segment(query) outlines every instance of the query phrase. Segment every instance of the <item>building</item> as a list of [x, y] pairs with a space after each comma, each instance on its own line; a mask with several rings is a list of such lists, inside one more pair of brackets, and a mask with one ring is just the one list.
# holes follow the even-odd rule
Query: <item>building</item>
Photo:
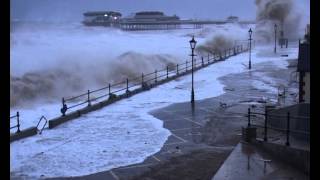
[[96, 11], [94, 12], [87, 12], [82, 15], [84, 15], [84, 19], [83, 24], [89, 26], [118, 26], [121, 19], [121, 13], [112, 11]]
[[229, 16], [226, 21], [228, 23], [235, 23], [239, 22], [239, 18], [236, 16]]
[[179, 17], [175, 15], [171, 16], [166, 16], [163, 12], [157, 11], [143, 11], [135, 13], [135, 15], [132, 20], [136, 21], [153, 22], [170, 21], [179, 21], [180, 19]]
[[310, 26], [308, 25], [306, 29], [305, 38], [303, 41], [299, 41], [299, 51], [298, 60], [297, 71], [299, 74], [299, 102], [303, 102], [310, 103], [310, 41], [309, 43], [310, 35]]

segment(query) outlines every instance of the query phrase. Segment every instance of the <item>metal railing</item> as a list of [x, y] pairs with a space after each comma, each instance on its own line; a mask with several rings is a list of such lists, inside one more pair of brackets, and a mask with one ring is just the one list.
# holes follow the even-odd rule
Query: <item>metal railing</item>
[[[180, 76], [191, 72], [192, 66], [191, 60], [184, 63], [177, 64], [175, 65], [167, 66], [163, 69], [154, 71], [147, 74], [141, 73], [141, 75], [133, 78], [127, 78], [123, 81], [112, 84], [110, 83], [106, 86], [92, 91], [88, 90], [84, 93], [75, 96], [62, 98], [62, 108], [60, 109], [62, 116], [66, 115], [67, 110], [74, 109], [83, 105], [91, 106], [93, 102], [103, 98], [108, 98], [105, 100], [110, 100], [114, 99], [118, 96], [126, 95], [129, 96], [133, 88], [141, 88], [145, 90], [150, 89], [153, 85], [157, 85], [158, 82], [165, 80], [170, 80], [170, 78], [175, 78]], [[218, 53], [208, 53], [206, 57], [201, 56], [201, 59], [194, 59], [194, 70], [198, 70], [213, 63], [225, 60], [228, 56], [236, 55], [239, 53], [247, 51], [249, 47], [245, 47], [245, 45], [237, 45], [236, 47], [230, 48]], [[43, 115], [38, 122], [37, 128], [40, 135], [48, 122], [48, 120]], [[15, 126], [10, 127], [10, 129], [17, 128], [16, 134], [20, 132], [20, 115], [18, 111], [16, 115], [10, 117], [10, 120], [16, 118], [17, 122]], [[39, 129], [39, 126], [42, 121], [45, 121], [44, 125]]]
[[[39, 134], [41, 134], [46, 125], [48, 121], [45, 116], [42, 116], [38, 122], [37, 126], [36, 126], [38, 130]], [[43, 119], [45, 122], [41, 129], [40, 129], [37, 127], [41, 124], [40, 123]]]
[[[96, 101], [102, 98], [106, 98], [111, 99], [119, 95], [125, 94], [129, 96], [131, 91], [134, 87], [138, 88], [142, 87], [143, 88], [149, 85], [155, 84], [159, 81], [173, 77], [177, 76], [182, 73], [186, 73], [189, 71], [191, 71], [192, 65], [191, 61], [186, 61], [185, 63], [177, 64], [173, 66], [167, 66], [166, 68], [159, 70], [156, 69], [155, 71], [147, 74], [141, 74], [141, 76], [132, 78], [131, 79], [127, 78], [123, 81], [112, 84], [109, 83], [108, 86], [103, 87], [92, 91], [89, 90], [85, 93], [68, 98], [62, 97], [62, 106], [61, 110], [62, 116], [65, 116], [67, 111], [83, 105], [91, 106], [93, 101]], [[241, 45], [240, 45], [224, 50], [223, 53], [215, 53], [207, 55], [207, 62], [203, 56], [199, 59], [194, 59], [194, 67], [196, 70], [200, 68], [218, 61], [220, 61], [230, 56], [235, 55], [249, 49]], [[75, 101], [78, 103], [71, 103]], [[98, 97], [93, 97], [95, 95]]]
[[[277, 131], [284, 132], [286, 135], [286, 140], [285, 144], [286, 146], [290, 146], [290, 134], [293, 133], [304, 135], [310, 135], [310, 131], [306, 131], [294, 130], [290, 129], [290, 123], [292, 119], [305, 119], [307, 120], [311, 117], [303, 116], [294, 116], [290, 115], [290, 111], [289, 113], [288, 111], [286, 115], [280, 115], [270, 114], [268, 110], [266, 109], [264, 113], [255, 112], [251, 112], [251, 110], [252, 109], [248, 108], [247, 119], [248, 117], [248, 127], [254, 126], [255, 127], [264, 129], [264, 138], [263, 136], [264, 141], [268, 141], [268, 129], [276, 130]], [[280, 118], [280, 122], [282, 120], [283, 123], [285, 123], [286, 128], [281, 128], [272, 126], [268, 126], [268, 119], [274, 117]], [[258, 117], [256, 116], [264, 117], [264, 125], [254, 124], [252, 124], [252, 122], [251, 118], [254, 117]]]
[[13, 119], [16, 118], [17, 124], [14, 126], [10, 126], [10, 130], [14, 128], [17, 128], [16, 134], [17, 133], [21, 132], [20, 131], [20, 115], [18, 110], [16, 113], [16, 115], [10, 117], [10, 122], [12, 118]]

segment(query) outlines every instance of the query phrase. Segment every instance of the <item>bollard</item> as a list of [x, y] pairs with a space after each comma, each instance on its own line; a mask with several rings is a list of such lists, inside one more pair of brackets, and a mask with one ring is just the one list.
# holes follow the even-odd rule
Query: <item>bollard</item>
[[201, 58], [202, 62], [202, 66], [204, 66], [204, 61], [202, 56]]
[[287, 126], [286, 135], [287, 139], [286, 142], [286, 146], [290, 146], [289, 140], [290, 130], [290, 112], [287, 112]]
[[167, 66], [167, 75], [166, 73], [167, 76], [167, 80], [168, 78], [169, 66]]
[[19, 115], [19, 111], [17, 111], [17, 132], [15, 133], [19, 133], [20, 131], [20, 124]]
[[267, 136], [267, 107], [265, 107], [265, 117], [264, 130], [264, 141], [267, 142], [268, 141]]
[[248, 110], [248, 127], [251, 127], [250, 119], [251, 117], [251, 112], [249, 107]]
[[177, 63], [176, 67], [177, 71], [176, 73], [178, 76], [179, 72], [179, 65]]
[[91, 106], [90, 95], [90, 90], [88, 90], [88, 95], [87, 93], [88, 101], [87, 99], [88, 105], [89, 106]]

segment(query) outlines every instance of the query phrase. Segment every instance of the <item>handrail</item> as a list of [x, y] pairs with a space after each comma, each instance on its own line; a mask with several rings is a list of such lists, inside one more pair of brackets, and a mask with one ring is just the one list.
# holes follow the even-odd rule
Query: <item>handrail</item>
[[16, 118], [17, 122], [18, 123], [14, 126], [10, 127], [10, 129], [17, 128], [17, 129], [16, 133], [20, 133], [20, 115], [18, 110], [16, 113], [16, 115], [12, 116], [10, 116], [10, 120], [14, 118]]
[[[66, 98], [62, 98], [62, 103], [63, 107], [61, 109], [62, 115], [64, 116], [67, 110], [77, 107], [84, 104], [88, 103], [88, 106], [91, 106], [91, 102], [101, 98], [111, 96], [109, 95], [123, 91], [128, 94], [129, 89], [133, 87], [141, 85], [141, 87], [143, 83], [154, 82], [155, 83], [163, 79], [169, 78], [169, 74], [173, 74], [178, 75], [179, 73], [188, 72], [192, 69], [192, 61], [185, 60], [185, 62], [176, 64], [176, 66], [171, 66], [174, 68], [171, 70], [169, 70], [169, 66], [166, 66], [164, 69], [156, 70], [153, 72], [148, 73], [141, 76], [134, 77], [117, 83], [111, 84], [109, 82], [108, 86], [97, 89], [91, 91], [89, 90], [85, 93], [72, 97]], [[242, 46], [243, 45], [239, 45], [232, 48], [225, 49], [219, 53], [210, 53], [206, 58], [202, 57], [194, 60], [193, 68], [200, 68], [206, 65], [212, 64], [221, 60], [225, 60], [225, 58], [242, 52], [247, 51], [247, 48]], [[83, 102], [72, 105], [68, 107], [66, 103], [81, 97], [87, 97]], [[99, 97], [90, 98], [90, 95], [99, 92], [108, 89], [108, 93], [106, 92], [102, 95], [97, 96]], [[116, 89], [111, 91], [111, 88]]]
[[[294, 118], [297, 119], [297, 117], [305, 118], [309, 118], [310, 117], [300, 116], [292, 116], [291, 117], [290, 112], [287, 112], [286, 116], [280, 115], [271, 115], [267, 112], [270, 112], [266, 109], [265, 108], [265, 113], [261, 113], [251, 112], [251, 110], [252, 109], [248, 108], [248, 115], [247, 113], [248, 121], [248, 127], [254, 126], [262, 128], [264, 128], [264, 141], [266, 141], [268, 140], [267, 131], [269, 129], [271, 129], [279, 131], [285, 131], [286, 135], [286, 141], [285, 145], [288, 146], [290, 146], [290, 142], [289, 141], [290, 137], [290, 133], [294, 133], [301, 134], [309, 135], [310, 133], [310, 131], [304, 131], [296, 130], [292, 130], [290, 124], [290, 119]], [[286, 129], [283, 128], [273, 127], [268, 126], [268, 119], [271, 117], [282, 117], [285, 121], [286, 119]], [[264, 126], [255, 124], [251, 124], [251, 117], [254, 115], [263, 115], [264, 117]]]
[[[46, 116], [41, 116], [40, 120], [38, 122], [37, 126], [36, 126], [38, 130], [39, 134], [41, 134], [46, 125], [48, 121], [45, 117]], [[45, 123], [41, 129], [39, 131], [38, 127], [40, 123], [44, 118], [45, 122]]]

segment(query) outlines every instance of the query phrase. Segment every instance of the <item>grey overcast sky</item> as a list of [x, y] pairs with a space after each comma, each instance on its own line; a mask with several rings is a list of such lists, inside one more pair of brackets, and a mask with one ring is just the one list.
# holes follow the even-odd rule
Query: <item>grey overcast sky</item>
[[[10, 9], [11, 19], [30, 20], [39, 20], [44, 19], [54, 21], [78, 21], [82, 19], [82, 13], [86, 11], [111, 10], [120, 12], [125, 16], [138, 11], [153, 10], [163, 11], [166, 15], [171, 15], [175, 14], [183, 18], [220, 19], [224, 19], [228, 16], [233, 15], [237, 16], [243, 20], [254, 20], [256, 13], [255, 0], [10, 0]], [[304, 8], [310, 15], [310, 0], [295, 0], [299, 3], [303, 4]]]

